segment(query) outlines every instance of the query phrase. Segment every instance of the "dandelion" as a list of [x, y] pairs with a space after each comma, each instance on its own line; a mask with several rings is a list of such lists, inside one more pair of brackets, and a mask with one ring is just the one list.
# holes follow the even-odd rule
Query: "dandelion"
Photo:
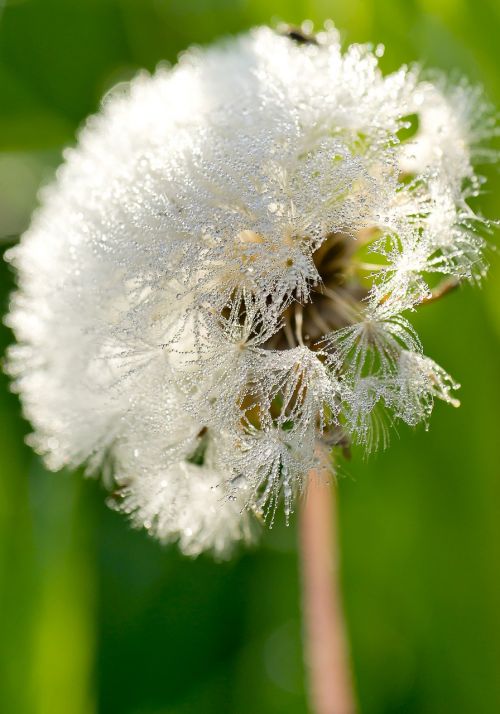
[[413, 310], [460, 281], [477, 281], [485, 274], [484, 241], [478, 233], [489, 225], [469, 204], [483, 184], [472, 163], [490, 158], [482, 141], [495, 130], [481, 93], [462, 82], [452, 88], [441, 78], [426, 78], [416, 66], [383, 76], [377, 64], [382, 49], [355, 44], [342, 51], [337, 31], [329, 25], [313, 38], [261, 28], [206, 49], [190, 49], [173, 68], [160, 67], [153, 76], [142, 72], [126, 87], [114, 89], [82, 130], [76, 148], [68, 150], [54, 183], [44, 190], [32, 224], [8, 256], [19, 277], [8, 318], [18, 340], [8, 355], [8, 368], [34, 430], [29, 442], [53, 470], [85, 464], [89, 473], [104, 472], [113, 492], [109, 502], [162, 541], [178, 541], [182, 551], [193, 556], [205, 550], [225, 558], [235, 543], [251, 541], [258, 520], [273, 519], [281, 501], [288, 519], [313, 470], [319, 469], [316, 444], [343, 445], [356, 440], [374, 448], [387, 442], [387, 425], [398, 419], [411, 425], [428, 420], [435, 398], [456, 406], [456, 383], [425, 354], [409, 319]]

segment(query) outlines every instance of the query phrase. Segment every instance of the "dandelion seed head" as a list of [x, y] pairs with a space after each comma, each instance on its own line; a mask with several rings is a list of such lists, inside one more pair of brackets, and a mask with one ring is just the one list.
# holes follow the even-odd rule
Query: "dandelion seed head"
[[483, 143], [496, 129], [480, 92], [464, 83], [452, 87], [439, 77], [423, 79], [417, 67], [383, 76], [377, 64], [384, 48], [354, 45], [342, 50], [337, 31], [329, 24], [308, 43], [263, 27], [211, 47], [184, 52], [176, 66], [138, 75], [128, 86], [121, 85], [106, 96], [100, 112], [86, 122], [75, 148], [68, 149], [54, 182], [42, 192], [40, 206], [19, 245], [8, 252], [19, 279], [8, 318], [18, 341], [9, 351], [8, 368], [34, 430], [29, 441], [52, 469], [85, 464], [88, 471], [110, 473], [113, 505], [164, 543], [177, 540], [183, 552], [194, 556], [205, 550], [226, 558], [233, 543], [252, 540], [254, 513], [272, 520], [282, 500], [287, 520], [314, 464], [317, 438], [339, 445], [355, 438], [374, 449], [387, 443], [387, 425], [398, 418], [410, 424], [428, 421], [435, 398], [456, 405], [453, 380], [424, 353], [406, 313], [430, 297], [437, 275], [475, 281], [485, 272], [483, 221], [467, 202], [482, 186], [473, 162], [494, 158]]

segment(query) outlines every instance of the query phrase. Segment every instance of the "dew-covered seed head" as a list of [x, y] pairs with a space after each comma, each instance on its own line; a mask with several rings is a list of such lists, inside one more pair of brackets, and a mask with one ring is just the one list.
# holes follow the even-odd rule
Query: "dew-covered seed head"
[[207, 549], [224, 558], [235, 542], [251, 540], [256, 520], [272, 519], [281, 500], [288, 519], [315, 463], [316, 440], [345, 447], [354, 439], [374, 448], [386, 442], [389, 421], [427, 422], [436, 397], [456, 406], [454, 381], [425, 355], [409, 319], [413, 310], [433, 296], [441, 280], [476, 281], [486, 272], [480, 230], [487, 225], [468, 202], [482, 187], [473, 161], [494, 158], [482, 143], [495, 129], [481, 94], [464, 83], [450, 87], [441, 77], [425, 78], [417, 67], [383, 76], [377, 64], [382, 49], [354, 44], [342, 51], [337, 31], [331, 25], [313, 37], [309, 27], [281, 32], [262, 27], [209, 48], [188, 50], [174, 68], [139, 74], [131, 83], [108, 94], [99, 113], [88, 121], [50, 186], [45, 189], [30, 227], [8, 257], [19, 277], [8, 318], [18, 341], [9, 351], [8, 368], [34, 430], [29, 441], [53, 469], [86, 463], [88, 471], [110, 473], [113, 504], [163, 542], [174, 540], [191, 556]]

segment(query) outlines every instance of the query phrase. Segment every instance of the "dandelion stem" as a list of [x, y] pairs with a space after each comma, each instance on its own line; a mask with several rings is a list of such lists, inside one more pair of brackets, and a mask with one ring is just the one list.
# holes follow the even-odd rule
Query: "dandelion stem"
[[[356, 710], [338, 577], [339, 573], [339, 558], [336, 534], [336, 518], [334, 489], [326, 486], [319, 470], [314, 469], [309, 472], [308, 490], [300, 512], [300, 541], [302, 564], [303, 613], [305, 636], [305, 657], [309, 675], [309, 682], [311, 709], [314, 714], [354, 714]], [[329, 459], [326, 447], [320, 446], [317, 455], [324, 460]]]

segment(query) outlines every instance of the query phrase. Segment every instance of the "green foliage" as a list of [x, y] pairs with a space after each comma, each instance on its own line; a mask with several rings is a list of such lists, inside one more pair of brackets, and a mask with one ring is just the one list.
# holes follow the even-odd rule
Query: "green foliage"
[[[20, 418], [18, 403], [1, 376], [0, 413], [0, 701], [6, 714], [172, 714], [233, 712], [237, 714], [297, 714], [306, 710], [301, 652], [299, 594], [294, 528], [280, 522], [264, 535], [261, 546], [228, 564], [215, 564], [205, 557], [193, 562], [131, 530], [122, 518], [105, 508], [101, 487], [76, 475], [46, 473], [22, 441], [28, 427]], [[500, 709], [500, 518], [500, 470], [497, 450], [500, 392], [499, 349], [500, 326], [499, 261], [493, 256], [492, 274], [483, 292], [464, 287], [440, 302], [422, 308], [415, 320], [427, 352], [463, 383], [459, 411], [438, 404], [429, 431], [402, 429], [387, 452], [366, 460], [357, 452], [340, 466], [339, 482], [344, 594], [362, 714], [496, 714]], [[298, 22], [307, 17], [319, 23], [330, 16], [344, 32], [345, 40], [383, 42], [387, 49], [381, 65], [388, 71], [407, 61], [422, 60], [426, 65], [461, 72], [484, 84], [491, 99], [500, 107], [498, 78], [500, 6], [495, 0], [356, 0], [328, 3], [323, 0], [276, 0], [271, 7], [262, 0], [6, 0], [0, 22], [0, 237], [6, 245], [25, 227], [35, 203], [36, 187], [47, 180], [86, 114], [97, 109], [100, 96], [116, 82], [130, 77], [140, 66], [152, 70], [159, 60], [172, 60], [188, 45], [276, 19]], [[500, 180], [490, 167], [489, 193], [480, 199], [486, 215], [499, 216]], [[1, 307], [4, 312], [12, 282], [6, 265], [1, 266]], [[10, 339], [7, 329], [1, 328], [1, 349]]]

